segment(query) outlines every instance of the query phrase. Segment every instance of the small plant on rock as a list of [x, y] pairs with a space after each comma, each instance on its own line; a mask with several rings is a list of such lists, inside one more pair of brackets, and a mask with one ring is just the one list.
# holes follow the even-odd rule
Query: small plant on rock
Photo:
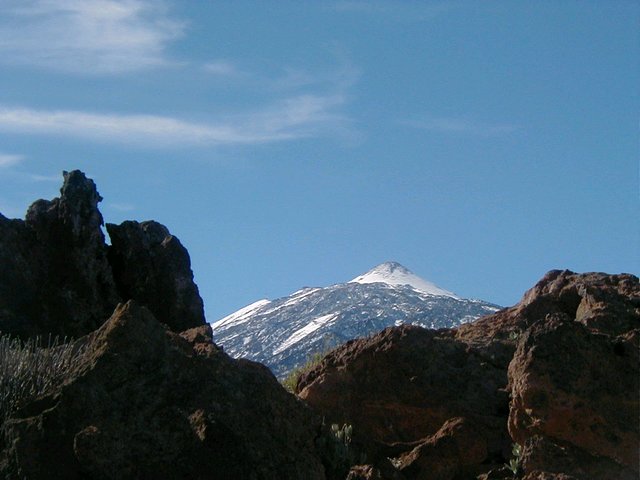
[[366, 457], [364, 453], [358, 455], [352, 443], [353, 435], [353, 426], [345, 423], [341, 426], [338, 424], [332, 424], [328, 430], [323, 422], [323, 433], [316, 441], [316, 445], [322, 453], [323, 463], [328, 472], [328, 478], [344, 478], [351, 467], [357, 464], [365, 463]]
[[512, 457], [509, 462], [506, 466], [516, 479], [522, 472], [522, 448], [520, 444], [514, 443], [512, 446]]
[[352, 439], [353, 429], [352, 425], [343, 424], [341, 428], [338, 424], [331, 424], [331, 432], [334, 438], [335, 444], [336, 452], [339, 458], [349, 459], [349, 449]]

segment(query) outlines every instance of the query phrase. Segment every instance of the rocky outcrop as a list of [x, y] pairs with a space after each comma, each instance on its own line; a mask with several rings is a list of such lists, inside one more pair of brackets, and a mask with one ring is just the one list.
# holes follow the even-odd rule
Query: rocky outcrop
[[573, 463], [571, 471], [574, 476], [593, 479], [619, 478], [637, 478], [639, 438], [638, 433], [640, 378], [638, 355], [640, 348], [638, 330], [615, 336], [594, 332], [564, 314], [554, 314], [535, 324], [523, 334], [509, 369], [512, 398], [509, 420], [509, 430], [514, 441], [524, 446], [523, 465], [527, 471], [545, 469], [562, 472], [566, 465]]
[[219, 478], [257, 479], [325, 479], [324, 470], [314, 444], [321, 423], [301, 402], [284, 390], [265, 366], [248, 361], [234, 361], [212, 343], [210, 327], [204, 326], [189, 330], [180, 335], [173, 333], [155, 319], [149, 310], [132, 301], [118, 307], [111, 318], [94, 333], [80, 340], [86, 347], [79, 361], [61, 386], [18, 411], [5, 425], [5, 435], [0, 441], [0, 478], [65, 479], [93, 478], [98, 479], [134, 478], [200, 479]]
[[353, 424], [354, 430], [354, 447], [366, 451], [367, 459], [375, 465], [389, 457], [395, 458], [394, 464], [408, 479], [474, 478], [480, 472], [479, 465], [497, 466], [510, 446], [505, 418], [508, 413], [509, 398], [504, 388], [507, 383], [506, 365], [501, 369], [492, 362], [489, 354], [471, 348], [456, 339], [450, 330], [434, 331], [412, 326], [387, 329], [367, 339], [354, 341], [338, 349], [323, 360], [321, 366], [300, 379], [298, 386], [300, 396], [333, 422]]
[[[397, 473], [412, 479], [510, 478], [514, 475], [502, 466], [512, 460], [521, 479], [630, 479], [638, 477], [639, 411], [639, 371], [640, 285], [634, 275], [578, 274], [567, 271], [551, 271], [524, 296], [520, 304], [454, 330], [429, 331], [405, 326], [386, 330], [369, 338], [351, 342], [330, 353], [319, 366], [298, 380], [297, 393], [331, 421], [353, 424], [354, 446], [366, 453], [370, 467], [358, 467], [372, 478], [381, 473], [380, 463], [390, 456]], [[511, 448], [514, 443], [521, 446], [517, 458], [512, 458]]]
[[105, 225], [112, 241], [108, 256], [119, 293], [124, 300], [135, 299], [148, 307], [160, 321], [168, 325], [175, 331], [180, 331], [205, 323], [203, 303], [193, 279], [189, 254], [176, 237], [170, 234], [167, 228], [154, 221], [141, 222], [127, 221], [119, 225], [109, 224]]
[[[434, 331], [414, 326], [387, 329], [365, 340], [354, 341], [340, 349], [324, 361], [325, 368], [311, 371], [299, 384], [300, 396], [334, 420], [343, 423], [353, 423], [355, 437], [375, 459], [397, 455], [405, 449], [411, 450], [424, 443], [429, 443], [448, 420], [460, 417], [473, 418], [480, 426], [478, 440], [482, 439], [485, 461], [491, 453], [501, 455], [507, 427], [502, 420], [508, 410], [508, 395], [499, 389], [507, 384], [506, 371], [496, 367], [480, 352], [472, 351], [464, 344], [456, 340], [450, 330]], [[380, 368], [383, 362], [388, 368]]]
[[64, 181], [59, 199], [37, 201], [29, 207], [25, 220], [9, 220], [0, 214], [0, 263], [2, 270], [0, 277], [0, 332], [26, 338], [40, 335], [46, 337], [50, 334], [77, 338], [98, 328], [109, 316], [119, 301], [134, 298], [145, 304], [176, 332], [205, 323], [201, 299], [193, 279], [188, 254], [177, 239], [169, 234], [166, 228], [154, 222], [125, 222], [122, 226], [109, 225], [116, 239], [113, 247], [107, 247], [102, 230], [103, 220], [97, 204], [102, 200], [93, 181], [77, 170], [63, 173]]
[[103, 220], [96, 204], [102, 200], [93, 182], [78, 171], [64, 172], [64, 180], [60, 197], [51, 201], [38, 200], [29, 207], [25, 221], [7, 219], [0, 215], [0, 257], [3, 273], [0, 277], [0, 331], [24, 337], [49, 334], [78, 337], [95, 329], [109, 316], [118, 301], [115, 285], [107, 259], [107, 249], [101, 227]]

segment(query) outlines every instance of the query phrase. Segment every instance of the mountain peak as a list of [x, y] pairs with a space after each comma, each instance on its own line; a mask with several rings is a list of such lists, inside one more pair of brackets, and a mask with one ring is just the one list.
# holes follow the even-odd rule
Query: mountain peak
[[407, 274], [411, 274], [412, 272], [401, 264], [395, 261], [388, 261], [378, 265], [367, 273], [373, 272], [377, 272], [393, 274], [394, 273]]
[[375, 283], [382, 283], [395, 286], [402, 285], [407, 285], [418, 291], [431, 295], [446, 296], [454, 298], [458, 298], [455, 294], [449, 291], [445, 290], [430, 282], [421, 278], [399, 263], [394, 261], [388, 261], [378, 265], [364, 274], [353, 279], [348, 283], [358, 283], [362, 284]]

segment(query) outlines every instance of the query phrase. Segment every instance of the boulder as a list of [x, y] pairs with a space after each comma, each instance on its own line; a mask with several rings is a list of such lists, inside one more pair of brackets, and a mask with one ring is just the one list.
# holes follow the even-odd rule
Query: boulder
[[401, 455], [398, 460], [397, 467], [407, 478], [418, 480], [446, 480], [460, 478], [474, 478], [482, 469], [478, 467], [487, 457], [487, 445], [478, 439], [484, 435], [483, 429], [464, 418], [458, 417], [446, 421], [437, 432], [424, 440], [412, 450]]
[[495, 365], [490, 353], [472, 348], [455, 338], [450, 330], [435, 331], [406, 325], [395, 328], [389, 328], [370, 338], [352, 341], [330, 353], [317, 368], [301, 378], [298, 384], [298, 394], [331, 422], [352, 424], [355, 448], [360, 448], [366, 453], [367, 461], [375, 465], [389, 457], [397, 458], [394, 464], [403, 472], [408, 469], [407, 478], [426, 478], [434, 465], [448, 462], [446, 468], [442, 465], [441, 475], [432, 478], [452, 478], [476, 470], [477, 465], [493, 466], [511, 446], [506, 426], [509, 398], [504, 388], [507, 383], [506, 369]]
[[[611, 335], [595, 331], [565, 314], [550, 314], [543, 320], [534, 324], [523, 334], [509, 368], [509, 374], [512, 396], [508, 430], [515, 442], [526, 446], [523, 462], [526, 470], [550, 469], [550, 459], [553, 459], [553, 468], [560, 472], [570, 473], [579, 478], [599, 479], [614, 478], [638, 478], [638, 469], [640, 368], [638, 353], [640, 349], [640, 328], [620, 335]], [[580, 458], [581, 462], [570, 462], [570, 458]], [[573, 464], [570, 472], [565, 469], [569, 463]]]
[[111, 241], [108, 257], [111, 265], [118, 292], [123, 300], [135, 299], [149, 308], [158, 320], [168, 325], [172, 330], [177, 332], [206, 323], [202, 299], [193, 280], [189, 254], [176, 237], [172, 235], [166, 227], [154, 221], [139, 222], [127, 221], [119, 225], [111, 224], [106, 225]]
[[5, 423], [4, 436], [0, 438], [0, 477], [6, 478], [53, 479], [181, 478], [198, 479], [221, 478], [263, 479], [325, 479], [324, 469], [314, 444], [321, 422], [298, 400], [283, 389], [265, 366], [248, 361], [234, 361], [212, 343], [210, 327], [202, 326], [178, 335], [156, 320], [149, 310], [130, 301], [118, 307], [111, 318], [94, 333], [79, 340], [84, 349], [63, 383], [47, 394], [24, 406]]

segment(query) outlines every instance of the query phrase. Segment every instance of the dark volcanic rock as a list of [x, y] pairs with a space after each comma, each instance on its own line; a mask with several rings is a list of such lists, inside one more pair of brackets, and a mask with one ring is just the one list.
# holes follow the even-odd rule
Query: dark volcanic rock
[[78, 170], [64, 173], [64, 181], [59, 199], [35, 201], [28, 210], [25, 220], [9, 220], [0, 214], [0, 331], [24, 338], [50, 334], [77, 338], [98, 328], [109, 316], [120, 300], [134, 298], [145, 304], [176, 332], [205, 323], [201, 298], [194, 282], [188, 254], [177, 238], [170, 235], [165, 227], [155, 222], [126, 222], [120, 226], [109, 226], [115, 239], [109, 253], [102, 230], [103, 218], [97, 207], [101, 199], [94, 183]]
[[406, 480], [406, 477], [397, 471], [388, 460], [383, 462], [376, 467], [369, 465], [359, 465], [352, 467], [345, 480]]
[[313, 443], [320, 423], [299, 400], [284, 391], [266, 367], [249, 361], [234, 361], [212, 343], [208, 325], [177, 335], [159, 323], [147, 309], [129, 302], [119, 306], [110, 319], [95, 333], [80, 340], [87, 345], [80, 362], [61, 387], [19, 411], [5, 424], [6, 436], [1, 446], [0, 473], [1, 478], [58, 479], [105, 479], [128, 478], [207, 479], [211, 478], [264, 479], [325, 479], [324, 470]]
[[92, 180], [86, 178], [81, 171], [64, 172], [64, 183], [61, 189], [61, 196], [51, 201], [37, 200], [28, 210], [25, 221], [8, 220], [0, 215], [0, 260], [2, 267], [0, 282], [0, 331], [24, 337], [49, 333], [61, 335], [80, 336], [97, 328], [110, 314], [118, 300], [115, 286], [106, 255], [106, 247], [101, 227], [103, 221], [97, 205], [101, 199]]
[[[506, 365], [502, 369], [493, 364], [489, 354], [471, 348], [455, 339], [450, 330], [433, 331], [414, 326], [387, 329], [367, 339], [352, 341], [328, 355], [319, 367], [300, 380], [299, 395], [333, 422], [354, 424], [354, 442], [361, 443], [369, 461], [376, 463], [387, 457], [402, 456], [398, 461], [401, 470], [409, 469], [408, 478], [452, 479], [474, 470], [478, 464], [491, 465], [494, 458], [501, 458], [510, 444], [506, 427], [509, 398], [503, 388], [507, 385]], [[432, 467], [446, 457], [449, 463], [438, 470]], [[459, 454], [460, 445], [473, 444], [463, 456]], [[469, 430], [473, 431], [473, 442], [469, 442]]]
[[125, 300], [134, 299], [146, 305], [160, 321], [168, 325], [176, 332], [204, 324], [205, 320], [202, 300], [194, 282], [188, 253], [177, 238], [170, 234], [167, 228], [157, 222], [151, 221], [144, 222], [126, 221], [120, 225], [106, 224], [112, 245], [109, 251], [109, 258], [120, 296]]
[[523, 476], [528, 479], [577, 479], [638, 478], [640, 346], [640, 285], [634, 275], [578, 274], [567, 271], [551, 271], [515, 306], [453, 330], [428, 331], [413, 327], [392, 328], [366, 339], [350, 342], [329, 354], [319, 366], [300, 379], [297, 389], [300, 396], [331, 421], [353, 424], [354, 437], [374, 467], [386, 457], [391, 457], [396, 468], [408, 478], [459, 479], [474, 478], [502, 478], [505, 470], [498, 467], [510, 460], [512, 441], [522, 445]]

